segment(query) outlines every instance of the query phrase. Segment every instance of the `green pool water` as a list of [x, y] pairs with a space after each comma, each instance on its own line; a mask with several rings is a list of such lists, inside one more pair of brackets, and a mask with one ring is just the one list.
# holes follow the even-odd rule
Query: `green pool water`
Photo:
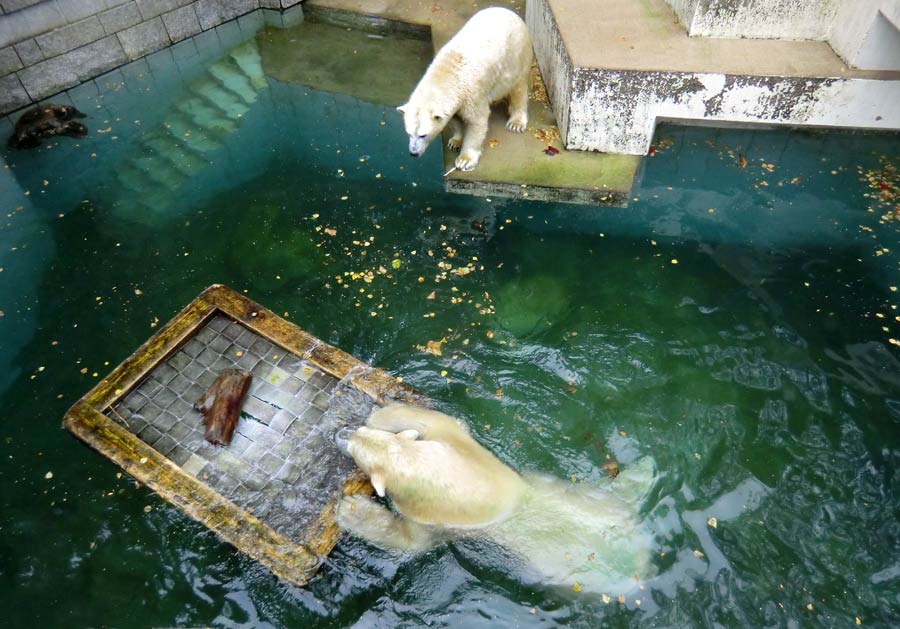
[[[611, 209], [455, 196], [443, 192], [439, 151], [411, 160], [399, 117], [388, 104], [264, 76], [245, 112], [231, 122], [192, 110], [195, 128], [174, 112], [210, 77], [208, 69], [245, 40], [266, 55], [259, 20], [242, 22], [96, 80], [64, 95], [88, 115], [89, 137], [54, 141], [33, 152], [2, 152], [0, 247], [0, 597], [7, 627], [215, 627], [808, 626], [890, 626], [900, 615], [900, 356], [891, 339], [900, 339], [897, 209], [898, 136], [662, 128], [627, 209]], [[329, 342], [423, 390], [444, 411], [465, 419], [479, 440], [517, 470], [549, 473], [579, 483], [603, 483], [608, 459], [626, 466], [644, 454], [654, 456], [661, 477], [641, 515], [655, 537], [657, 575], [622, 602], [521, 583], [498, 550], [473, 543], [446, 544], [415, 558], [392, 555], [345, 537], [308, 589], [290, 588], [123, 474], [60, 428], [65, 409], [209, 284], [227, 283]], [[185, 175], [147, 170], [161, 135], [175, 127], [198, 145]]]

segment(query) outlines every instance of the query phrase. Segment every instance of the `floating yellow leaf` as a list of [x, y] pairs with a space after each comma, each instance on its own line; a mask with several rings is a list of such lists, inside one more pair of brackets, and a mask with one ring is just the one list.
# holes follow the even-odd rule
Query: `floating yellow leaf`
[[602, 595], [601, 593], [601, 599], [605, 605], [610, 603], [612, 599], [607, 594], [603, 593]]
[[573, 585], [573, 590], [577, 593], [582, 591], [582, 587], [579, 583], [575, 582]]
[[45, 479], [49, 480], [53, 478], [53, 475], [52, 471], [48, 471], [45, 475]]
[[714, 517], [710, 517], [707, 522], [709, 526], [713, 528], [717, 528], [717, 519]]
[[400, 268], [402, 263], [400, 259], [394, 259], [391, 264], [392, 268], [394, 269], [398, 269]]

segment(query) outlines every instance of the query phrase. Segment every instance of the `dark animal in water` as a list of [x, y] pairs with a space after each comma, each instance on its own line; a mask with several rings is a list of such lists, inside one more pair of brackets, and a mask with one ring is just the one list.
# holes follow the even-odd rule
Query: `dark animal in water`
[[227, 446], [230, 442], [240, 414], [243, 399], [250, 385], [252, 378], [250, 374], [241, 372], [235, 369], [225, 369], [219, 375], [207, 391], [197, 401], [193, 407], [204, 415], [205, 438], [208, 442]]
[[9, 146], [16, 148], [31, 148], [37, 146], [41, 139], [58, 135], [66, 135], [74, 137], [82, 137], [87, 135], [88, 130], [86, 126], [73, 119], [86, 117], [73, 106], [64, 105], [46, 104], [27, 110], [17, 121], [14, 132], [8, 142]]

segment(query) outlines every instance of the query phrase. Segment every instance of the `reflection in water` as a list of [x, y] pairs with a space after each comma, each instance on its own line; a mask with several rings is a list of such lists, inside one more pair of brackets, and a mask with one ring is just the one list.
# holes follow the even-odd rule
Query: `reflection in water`
[[[897, 357], [897, 234], [887, 193], [896, 188], [896, 137], [668, 128], [629, 209], [598, 209], [446, 195], [437, 154], [412, 161], [396, 149], [404, 130], [390, 107], [272, 78], [230, 131], [174, 192], [148, 175], [128, 190], [118, 175], [141, 158], [152, 159], [168, 113], [198, 97], [188, 86], [253, 33], [217, 31], [217, 51], [203, 38], [69, 92], [93, 131], [87, 138], [49, 143], [30, 153], [5, 153], [0, 346], [20, 373], [6, 369], [0, 459], [0, 594], [10, 626], [132, 625], [137, 614], [146, 625], [288, 626], [326, 622], [340, 626], [574, 624], [755, 625], [886, 625], [899, 615], [897, 565], [900, 392]], [[58, 428], [66, 408], [209, 283], [227, 283], [365, 361], [385, 368], [427, 394], [441, 410], [465, 419], [480, 441], [516, 470], [559, 476], [586, 488], [604, 479], [603, 464], [653, 455], [661, 477], [641, 517], [656, 535], [658, 575], [623, 603], [528, 585], [511, 575], [497, 548], [473, 542], [452, 543], [413, 559], [389, 555], [351, 538], [341, 544], [306, 591], [288, 587], [150, 494]], [[153, 200], [144, 214], [132, 212], [136, 201]]]

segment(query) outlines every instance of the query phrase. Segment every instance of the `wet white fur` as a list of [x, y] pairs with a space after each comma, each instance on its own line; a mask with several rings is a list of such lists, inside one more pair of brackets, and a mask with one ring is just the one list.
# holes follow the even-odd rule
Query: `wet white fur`
[[599, 486], [586, 486], [540, 475], [520, 476], [474, 440], [460, 423], [445, 414], [410, 406], [394, 405], [379, 409], [349, 439], [349, 451], [361, 469], [369, 475], [379, 494], [390, 498], [399, 515], [363, 496], [345, 497], [338, 509], [338, 523], [350, 532], [384, 548], [421, 552], [443, 540], [464, 537], [479, 537], [493, 541], [523, 560], [542, 583], [571, 587], [577, 584], [585, 590], [613, 594], [626, 592], [650, 573], [651, 537], [641, 523], [637, 510], [655, 480], [654, 462], [647, 456], [628, 467], [614, 480]]
[[454, 165], [461, 170], [473, 170], [480, 159], [487, 130], [491, 104], [505, 98], [509, 99], [509, 116], [506, 128], [516, 133], [524, 131], [527, 125], [528, 86], [532, 59], [532, 47], [527, 27], [520, 17], [508, 9], [494, 7], [478, 11], [439, 51], [405, 105], [397, 108], [403, 114], [411, 155], [421, 155], [433, 139], [450, 123], [453, 134], [447, 145], [453, 150], [461, 151]]

